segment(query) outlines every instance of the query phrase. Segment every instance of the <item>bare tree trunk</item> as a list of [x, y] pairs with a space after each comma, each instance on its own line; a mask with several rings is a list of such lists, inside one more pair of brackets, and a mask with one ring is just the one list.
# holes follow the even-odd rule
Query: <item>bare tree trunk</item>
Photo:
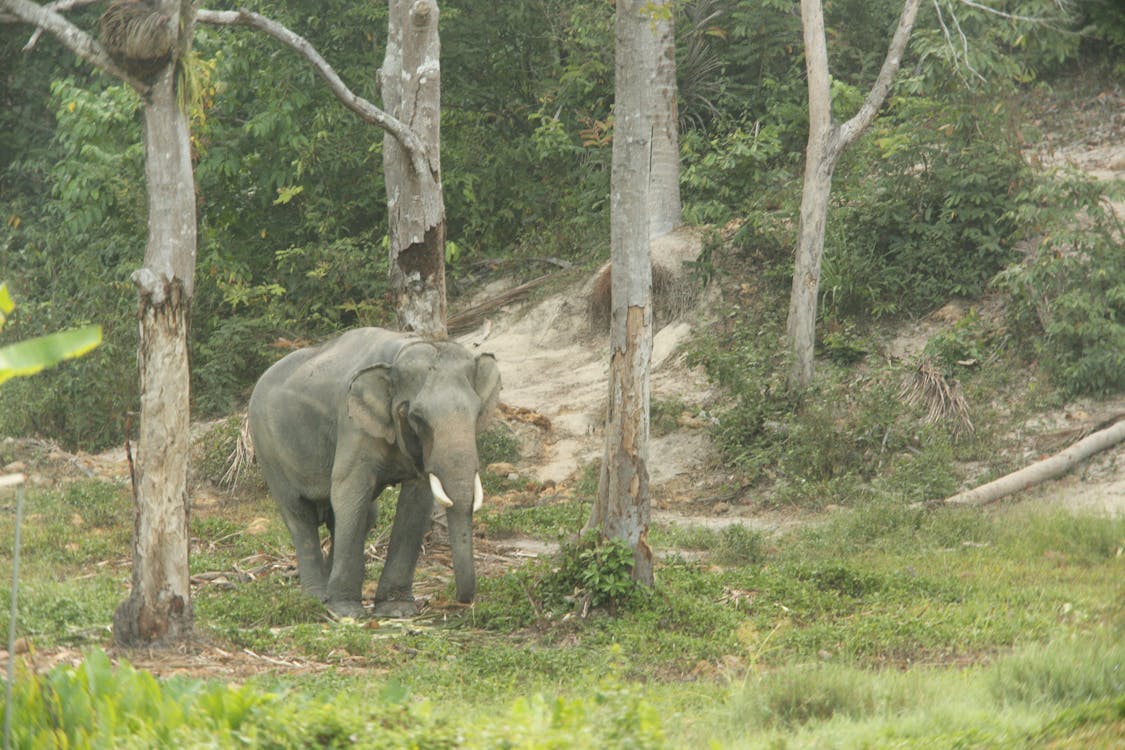
[[[188, 323], [193, 286], [197, 233], [196, 208], [187, 117], [177, 101], [175, 58], [158, 76], [143, 101], [146, 176], [149, 205], [149, 233], [144, 266], [133, 275], [139, 298], [140, 338], [138, 352], [141, 399], [141, 421], [138, 448], [132, 591], [113, 616], [114, 640], [125, 645], [166, 644], [191, 635], [193, 624], [189, 577], [189, 542], [187, 480], [190, 440], [189, 369], [187, 347]], [[162, 11], [183, 29], [190, 39], [191, 15], [182, 22], [180, 13], [191, 14], [190, 3], [181, 8], [177, 0], [164, 0]]]
[[646, 540], [650, 519], [649, 470], [649, 370], [652, 348], [651, 270], [648, 197], [652, 149], [651, 92], [657, 49], [646, 0], [616, 0], [616, 70], [611, 197], [611, 258], [613, 267], [609, 395], [605, 448], [597, 500], [587, 528], [600, 528], [606, 538], [623, 540], [634, 552], [633, 579], [647, 586], [653, 583], [653, 554]]
[[401, 329], [438, 337], [445, 337], [446, 300], [444, 268], [445, 225], [440, 170], [440, 81], [438, 21], [439, 12], [436, 0], [390, 0], [389, 30], [385, 58], [380, 74], [384, 107], [390, 115], [406, 124], [420, 139], [426, 155], [424, 171], [416, 169], [409, 153], [394, 136], [384, 134], [384, 164], [387, 195], [392, 289]]
[[791, 354], [789, 384], [790, 390], [803, 390], [811, 383], [814, 359], [815, 325], [820, 274], [832, 176], [838, 156], [838, 139], [836, 127], [832, 124], [830, 83], [823, 15], [820, 0], [802, 0], [801, 7], [804, 35], [810, 128], [807, 146], [798, 240], [787, 327]]
[[674, 9], [670, 0], [654, 0], [650, 5], [657, 58], [650, 102], [652, 125], [652, 158], [649, 195], [650, 235], [653, 239], [668, 233], [682, 224], [682, 211], [679, 183], [679, 154], [674, 17]]
[[859, 112], [844, 124], [838, 125], [832, 122], [830, 79], [821, 0], [800, 0], [807, 74], [810, 122], [798, 240], [787, 328], [791, 362], [788, 383], [790, 390], [801, 391], [811, 384], [814, 371], [815, 326], [828, 206], [833, 173], [840, 156], [870, 124], [889, 92], [910, 36], [921, 0], [906, 0], [881, 70]]

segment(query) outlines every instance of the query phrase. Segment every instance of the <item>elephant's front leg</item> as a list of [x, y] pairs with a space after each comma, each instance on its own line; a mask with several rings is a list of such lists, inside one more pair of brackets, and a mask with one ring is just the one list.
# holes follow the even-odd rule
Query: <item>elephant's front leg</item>
[[426, 480], [411, 480], [402, 484], [394, 518], [386, 561], [377, 588], [375, 600], [375, 614], [384, 617], [410, 617], [416, 615], [418, 610], [412, 594], [414, 575], [424, 535], [429, 525], [433, 503], [433, 496]]
[[359, 618], [365, 615], [362, 603], [362, 592], [365, 569], [364, 546], [367, 534], [373, 522], [372, 499], [375, 483], [361, 471], [357, 475], [334, 478], [332, 490], [333, 532], [332, 552], [330, 556], [331, 568], [328, 580], [327, 607], [338, 616]]

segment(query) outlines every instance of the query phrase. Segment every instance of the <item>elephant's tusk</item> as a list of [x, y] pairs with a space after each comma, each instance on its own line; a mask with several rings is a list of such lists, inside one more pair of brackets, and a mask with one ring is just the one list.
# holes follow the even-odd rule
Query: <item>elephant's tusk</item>
[[451, 508], [454, 504], [447, 494], [439, 478], [430, 472], [429, 477], [429, 482], [435, 500], [445, 508]]
[[479, 472], [475, 475], [474, 492], [474, 497], [473, 508], [474, 512], [480, 509], [483, 504], [484, 494]]

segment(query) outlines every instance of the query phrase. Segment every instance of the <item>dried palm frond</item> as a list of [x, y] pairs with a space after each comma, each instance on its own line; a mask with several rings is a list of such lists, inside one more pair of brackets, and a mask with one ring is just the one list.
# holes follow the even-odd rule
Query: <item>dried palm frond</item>
[[244, 417], [235, 445], [227, 459], [225, 471], [220, 481], [220, 485], [233, 491], [244, 477], [248, 471], [254, 460], [254, 447], [249, 428], [248, 417]]
[[974, 432], [968, 406], [959, 383], [949, 380], [929, 361], [923, 360], [911, 376], [904, 381], [899, 396], [909, 405], [921, 404], [927, 408], [927, 421], [931, 423], [949, 422], [953, 436]]
[[100, 41], [110, 56], [120, 63], [133, 75], [145, 78], [154, 74], [165, 65], [171, 58], [176, 39], [176, 31], [168, 17], [162, 14], [157, 6], [148, 0], [113, 0], [99, 20]]

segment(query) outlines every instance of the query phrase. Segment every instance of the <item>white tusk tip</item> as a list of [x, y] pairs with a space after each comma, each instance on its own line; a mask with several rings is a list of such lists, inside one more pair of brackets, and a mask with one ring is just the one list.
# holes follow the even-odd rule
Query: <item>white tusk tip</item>
[[435, 500], [445, 508], [451, 508], [454, 504], [452, 500], [448, 496], [439, 478], [435, 475], [431, 473], [429, 476], [430, 487]]

